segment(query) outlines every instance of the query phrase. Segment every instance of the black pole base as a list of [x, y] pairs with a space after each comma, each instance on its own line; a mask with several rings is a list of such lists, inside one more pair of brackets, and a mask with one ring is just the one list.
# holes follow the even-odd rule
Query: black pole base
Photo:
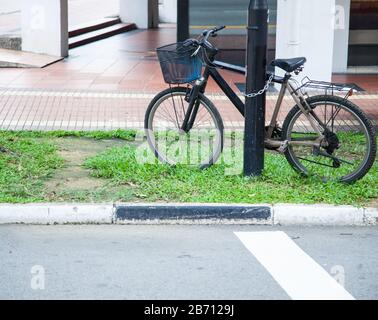
[[[256, 92], [264, 87], [266, 82], [266, 67], [268, 28], [268, 5], [267, 0], [251, 0], [249, 6], [247, 52], [247, 72], [246, 87], [247, 93]], [[260, 176], [264, 170], [265, 132], [265, 117], [266, 95], [264, 94], [251, 98], [246, 98], [245, 117], [244, 161], [244, 175], [248, 177]]]

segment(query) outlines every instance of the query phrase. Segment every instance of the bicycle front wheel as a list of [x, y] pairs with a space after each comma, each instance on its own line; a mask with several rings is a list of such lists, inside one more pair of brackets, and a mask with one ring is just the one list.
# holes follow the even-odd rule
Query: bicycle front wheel
[[364, 177], [374, 164], [377, 146], [374, 127], [361, 109], [351, 102], [338, 96], [316, 96], [308, 99], [307, 101], [319, 120], [314, 120], [316, 125], [325, 137], [320, 148], [315, 146], [295, 144], [295, 142], [316, 142], [319, 136], [314, 130], [307, 117], [298, 106], [294, 107], [287, 117], [283, 126], [283, 134], [282, 139], [292, 142], [285, 155], [291, 166], [304, 175], [315, 175], [326, 181], [339, 181], [347, 183], [352, 183]]
[[171, 165], [187, 165], [199, 167], [201, 169], [207, 168], [216, 163], [222, 153], [224, 128], [221, 116], [211, 101], [202, 94], [200, 94], [196, 103], [198, 107], [195, 118], [192, 124], [191, 129], [187, 132], [183, 131], [182, 127], [189, 105], [186, 98], [188, 94], [188, 89], [179, 87], [177, 88], [167, 89], [156, 96], [149, 105], [145, 118], [145, 128], [148, 142], [155, 155], [161, 162]]

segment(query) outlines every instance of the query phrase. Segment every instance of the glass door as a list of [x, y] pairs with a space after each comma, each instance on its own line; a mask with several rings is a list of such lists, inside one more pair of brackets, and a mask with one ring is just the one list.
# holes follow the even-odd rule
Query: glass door
[[350, 28], [349, 43], [349, 49], [348, 66], [378, 66], [378, 0], [352, 0], [351, 3]]
[[[216, 45], [222, 50], [217, 59], [229, 63], [245, 66], [246, 36], [246, 28], [248, 13], [249, 0], [189, 0], [189, 14], [190, 36], [195, 37], [204, 29], [219, 25], [226, 25], [227, 29], [221, 32], [218, 37], [213, 40]], [[268, 61], [273, 60], [275, 56], [276, 30], [277, 4], [277, 0], [268, 0], [270, 11], [269, 40], [268, 43]]]

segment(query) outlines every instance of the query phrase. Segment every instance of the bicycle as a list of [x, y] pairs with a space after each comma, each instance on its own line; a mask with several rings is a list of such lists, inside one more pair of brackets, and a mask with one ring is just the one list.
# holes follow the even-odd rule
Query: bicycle
[[[275, 59], [270, 65], [283, 69], [286, 74], [282, 77], [268, 73], [266, 86], [259, 91], [243, 95], [250, 97], [265, 94], [271, 83], [278, 83], [281, 87], [270, 124], [266, 127], [265, 146], [267, 150], [274, 151], [284, 155], [289, 163], [296, 171], [305, 176], [313, 175], [318, 176], [325, 181], [335, 180], [347, 183], [352, 183], [364, 177], [374, 164], [377, 149], [375, 129], [372, 123], [361, 109], [348, 99], [354, 92], [354, 88], [347, 85], [307, 80], [301, 85], [293, 78], [293, 74], [298, 75], [303, 69], [307, 58], [300, 57], [291, 59]], [[192, 39], [159, 48], [157, 52], [165, 82], [169, 84], [170, 88], [160, 93], [151, 101], [145, 116], [145, 129], [148, 143], [155, 155], [161, 162], [172, 165], [190, 162], [202, 169], [208, 168], [217, 162], [223, 150], [224, 144], [224, 127], [222, 119], [216, 107], [205, 95], [208, 79], [211, 77], [240, 113], [244, 116], [245, 105], [217, 70], [221, 65], [214, 60], [219, 50], [208, 40], [226, 27], [222, 26], [204, 32], [198, 39]], [[278, 115], [287, 91], [293, 98], [295, 105], [286, 117], [282, 127], [278, 125]], [[321, 95], [309, 96], [308, 89], [321, 89], [326, 92]]]

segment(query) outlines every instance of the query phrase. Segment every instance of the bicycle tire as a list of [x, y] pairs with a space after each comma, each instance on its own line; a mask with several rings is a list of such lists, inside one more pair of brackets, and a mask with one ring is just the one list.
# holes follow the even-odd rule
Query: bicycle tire
[[[148, 107], [145, 115], [144, 126], [147, 138], [148, 143], [151, 149], [159, 160], [160, 161], [167, 164], [174, 165], [174, 164], [167, 160], [167, 158], [158, 151], [155, 146], [151, 134], [153, 131], [151, 127], [152, 120], [151, 117], [152, 113], [159, 107], [158, 103], [160, 104], [164, 102], [164, 98], [169, 98], [175, 95], [185, 95], [188, 93], [188, 89], [181, 87], [177, 87], [175, 88], [170, 88], [163, 91], [156, 95], [150, 103]], [[214, 149], [216, 150], [207, 161], [205, 161], [199, 165], [199, 169], [206, 169], [210, 167], [217, 162], [223, 151], [224, 141], [224, 127], [222, 119], [216, 107], [204, 94], [200, 93], [198, 97], [201, 103], [205, 107], [212, 117], [220, 134], [220, 140], [219, 145]]]
[[[338, 181], [346, 183], [352, 183], [361, 179], [367, 174], [374, 164], [376, 158], [377, 148], [376, 133], [373, 125], [364, 112], [356, 105], [350, 101], [337, 96], [318, 95], [308, 98], [307, 102], [313, 110], [321, 103], [327, 102], [336, 104], [341, 106], [355, 115], [361, 122], [365, 126], [369, 141], [369, 147], [363, 165], [361, 165], [357, 171], [346, 177], [341, 177]], [[284, 122], [282, 132], [282, 141], [290, 140], [289, 133], [290, 127], [294, 119], [298, 118], [299, 114], [303, 114], [297, 104], [288, 114]], [[299, 166], [291, 151], [291, 148], [287, 148], [289, 149], [285, 152], [285, 156], [289, 164], [298, 172], [304, 175], [308, 175], [301, 166]]]

